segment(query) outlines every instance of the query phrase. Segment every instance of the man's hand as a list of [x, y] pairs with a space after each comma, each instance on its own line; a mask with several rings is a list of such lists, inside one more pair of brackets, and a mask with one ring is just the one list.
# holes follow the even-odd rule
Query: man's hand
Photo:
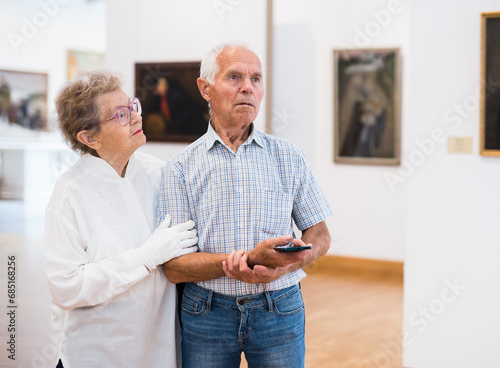
[[276, 280], [289, 272], [289, 266], [274, 268], [261, 265], [255, 265], [252, 270], [248, 266], [247, 259], [248, 261], [248, 253], [245, 253], [243, 249], [238, 251], [234, 251], [228, 256], [226, 261], [223, 261], [223, 270], [227, 277], [250, 283], [269, 283]]
[[[247, 253], [247, 258], [246, 262], [249, 268], [253, 269], [256, 265], [260, 265], [274, 268], [283, 267], [300, 262], [306, 257], [310, 250], [305, 250], [293, 252], [279, 252], [273, 249], [277, 246], [288, 244], [292, 239], [292, 236], [283, 236], [283, 237], [267, 239], [261, 242], [253, 249]], [[293, 246], [306, 246], [306, 244], [300, 239], [293, 239]]]

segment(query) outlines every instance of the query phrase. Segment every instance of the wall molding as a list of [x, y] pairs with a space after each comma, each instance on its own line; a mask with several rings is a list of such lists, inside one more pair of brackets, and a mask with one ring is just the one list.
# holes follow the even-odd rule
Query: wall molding
[[399, 276], [403, 277], [404, 271], [404, 262], [373, 259], [341, 256], [327, 254], [305, 268], [303, 269], [306, 273], [343, 271], [364, 272], [370, 272], [384, 274], [389, 274], [395, 276]]

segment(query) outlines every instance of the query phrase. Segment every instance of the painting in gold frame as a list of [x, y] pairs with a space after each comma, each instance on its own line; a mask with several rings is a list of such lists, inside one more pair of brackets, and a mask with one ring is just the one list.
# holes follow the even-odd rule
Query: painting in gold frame
[[400, 55], [398, 47], [385, 49], [352, 49], [334, 50], [334, 162], [348, 164], [381, 165], [400, 165], [400, 138], [401, 84]]
[[500, 12], [481, 13], [481, 61], [480, 84], [480, 154], [483, 156], [500, 156], [500, 51]]
[[139, 98], [142, 105], [143, 129], [148, 141], [179, 142], [191, 143], [207, 132], [210, 117], [207, 103], [202, 97], [197, 86], [197, 79], [199, 75], [200, 61], [191, 62], [167, 62], [135, 63], [135, 97]]

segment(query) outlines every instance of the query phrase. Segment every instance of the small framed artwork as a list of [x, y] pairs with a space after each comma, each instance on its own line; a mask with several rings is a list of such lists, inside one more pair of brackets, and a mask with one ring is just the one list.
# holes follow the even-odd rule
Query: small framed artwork
[[334, 162], [348, 164], [383, 165], [399, 165], [400, 161], [401, 74], [399, 49], [394, 48], [388, 49], [370, 49], [334, 50]]
[[48, 89], [48, 74], [44, 73], [39, 73], [5, 70], [0, 70], [0, 123], [19, 126], [34, 131], [44, 131], [48, 130], [48, 103], [47, 99]]
[[140, 99], [143, 111], [143, 131], [149, 141], [193, 142], [207, 131], [209, 116], [208, 104], [201, 96], [196, 81], [199, 75], [200, 62], [182, 62], [178, 63], [135, 63], [135, 96]]
[[484, 156], [500, 156], [500, 52], [500, 12], [494, 13], [481, 13], [481, 52], [480, 97], [480, 154]]
[[68, 50], [67, 71], [67, 76], [68, 80], [70, 80], [79, 73], [83, 72], [87, 72], [103, 68], [105, 64], [104, 59], [104, 54], [100, 53], [82, 51]]

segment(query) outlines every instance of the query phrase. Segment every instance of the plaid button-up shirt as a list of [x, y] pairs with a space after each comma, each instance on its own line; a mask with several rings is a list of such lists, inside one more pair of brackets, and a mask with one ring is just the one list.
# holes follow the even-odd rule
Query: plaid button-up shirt
[[[226, 146], [210, 125], [207, 133], [175, 156], [164, 168], [160, 193], [158, 223], [169, 213], [172, 217], [172, 225], [192, 219], [196, 222], [199, 240], [199, 251], [211, 253], [227, 253], [240, 249], [251, 250], [264, 239], [293, 234], [293, 221], [301, 232], [333, 214], [300, 149], [288, 141], [256, 131], [253, 127], [247, 141], [235, 152]], [[251, 284], [224, 277], [196, 283], [200, 286], [223, 294], [234, 295], [254, 294], [269, 290], [279, 290], [296, 284], [306, 275], [301, 269], [268, 284]]]

